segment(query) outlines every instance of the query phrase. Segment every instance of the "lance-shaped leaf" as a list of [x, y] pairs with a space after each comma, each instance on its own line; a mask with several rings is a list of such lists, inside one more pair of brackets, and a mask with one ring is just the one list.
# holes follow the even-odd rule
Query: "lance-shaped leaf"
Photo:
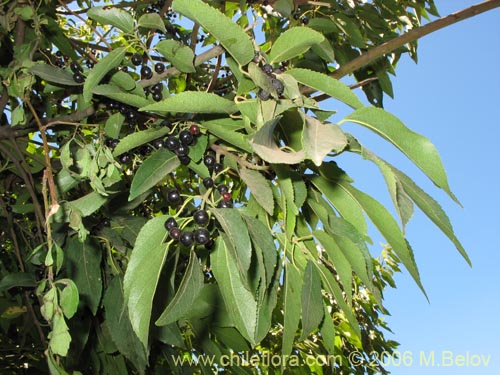
[[113, 85], [107, 84], [102, 84], [104, 85], [99, 85], [92, 89], [93, 94], [105, 96], [109, 98], [131, 106], [138, 108], [146, 106], [151, 104], [149, 100], [144, 97], [131, 93], [125, 92], [121, 90], [117, 87]]
[[321, 230], [315, 230], [313, 233], [314, 237], [319, 241], [328, 256], [329, 261], [333, 264], [338, 275], [341, 283], [346, 294], [346, 298], [348, 305], [352, 305], [352, 268], [350, 263], [341, 250], [333, 238], [325, 232]]
[[122, 139], [113, 151], [113, 156], [116, 157], [132, 149], [161, 137], [169, 133], [170, 129], [167, 126], [156, 129], [152, 128], [130, 134]]
[[167, 176], [171, 172], [177, 168], [180, 164], [179, 158], [171, 152], [163, 148], [161, 148], [149, 156], [138, 169], [134, 176], [130, 189], [130, 194], [128, 200], [131, 201], [153, 187]]
[[439, 155], [435, 147], [427, 138], [412, 131], [405, 126], [398, 118], [382, 109], [373, 107], [362, 107], [345, 118], [340, 122], [354, 122], [366, 127], [390, 142], [398, 148], [424, 172], [437, 186], [445, 191], [455, 202], [459, 203], [457, 199], [450, 190], [446, 174]]
[[276, 63], [290, 59], [306, 52], [314, 45], [320, 43], [324, 40], [324, 36], [320, 33], [308, 27], [294, 27], [289, 29], [280, 35], [275, 42], [269, 55], [271, 63]]
[[14, 273], [10, 273], [4, 276], [0, 281], [0, 294], [7, 290], [13, 287], [23, 287], [32, 288], [36, 286], [37, 284], [34, 274], [25, 272], [18, 272]]
[[118, 28], [127, 33], [133, 33], [134, 29], [134, 20], [131, 14], [127, 11], [123, 9], [111, 7], [97, 6], [96, 7], [92, 7], [87, 11], [87, 16], [103, 25], [111, 25]]
[[49, 334], [50, 341], [49, 346], [52, 352], [63, 357], [67, 355], [71, 341], [71, 336], [69, 330], [62, 313], [58, 311], [54, 316], [52, 324], [52, 330]]
[[189, 262], [178, 290], [172, 300], [155, 323], [157, 326], [167, 325], [185, 317], [191, 312], [202, 289], [204, 284], [204, 276], [201, 270], [199, 262], [195, 252], [191, 251]]
[[126, 47], [122, 47], [114, 50], [107, 55], [101, 60], [97, 63], [89, 73], [85, 81], [83, 89], [83, 96], [86, 102], [90, 101], [92, 96], [93, 90], [100, 82], [106, 74], [121, 64], [126, 52]]
[[360, 100], [346, 84], [325, 74], [306, 69], [298, 68], [287, 70], [286, 73], [294, 77], [299, 82], [307, 86], [324, 93], [346, 104], [355, 109], [363, 107], [363, 103]]
[[271, 283], [275, 270], [278, 259], [278, 254], [271, 231], [259, 220], [253, 217], [243, 215], [246, 224], [254, 246], [260, 248], [262, 255], [264, 265], [265, 273], [264, 279], [266, 280], [265, 288]]
[[155, 49], [159, 52], [178, 69], [182, 72], [188, 73], [192, 73], [196, 71], [194, 65], [194, 58], [195, 58], [193, 50], [189, 47], [181, 44], [180, 42], [170, 39], [168, 40], [163, 40], [156, 44]]
[[424, 191], [405, 174], [399, 170], [392, 166], [391, 168], [402, 185], [405, 192], [417, 205], [443, 232], [452, 242], [460, 253], [462, 255], [469, 265], [471, 265], [471, 261], [461, 243], [455, 235], [451, 222], [445, 212], [437, 201], [436, 201]]
[[348, 184], [342, 183], [342, 185], [359, 203], [370, 219], [387, 241], [411, 275], [426, 297], [427, 295], [421, 282], [418, 270], [412, 250], [404, 237], [402, 232], [393, 216], [389, 212], [382, 204], [370, 196]]
[[257, 171], [243, 168], [239, 170], [239, 174], [242, 179], [247, 185], [251, 193], [255, 199], [264, 209], [267, 212], [271, 215], [273, 215], [274, 209], [274, 199], [271, 187], [270, 188], [269, 182], [262, 174]]
[[216, 9], [201, 1], [197, 0], [175, 0], [172, 4], [174, 11], [178, 12], [190, 19], [198, 23], [219, 41], [227, 51], [240, 65], [245, 65], [254, 57], [254, 47], [248, 35], [235, 23]]
[[274, 140], [274, 130], [281, 117], [279, 117], [265, 123], [255, 134], [251, 139], [250, 143], [255, 152], [264, 160], [270, 163], [277, 164], [295, 164], [299, 163], [305, 159], [305, 152], [302, 150], [289, 152], [281, 150]]
[[307, 157], [317, 166], [321, 165], [325, 157], [332, 151], [337, 153], [344, 149], [347, 144], [347, 139], [343, 131], [336, 125], [329, 123], [321, 123], [318, 119], [305, 115], [305, 125], [303, 131], [303, 147]]
[[95, 315], [100, 304], [102, 290], [101, 265], [102, 253], [100, 248], [94, 239], [87, 239], [84, 243], [80, 242], [76, 235], [70, 239], [65, 252], [65, 263], [67, 276], [74, 281], [78, 289], [80, 303], [88, 306], [91, 312]]
[[41, 64], [36, 64], [29, 68], [30, 72], [49, 82], [54, 83], [59, 85], [72, 86], [79, 86], [83, 83], [78, 83], [74, 81], [72, 74], [66, 71], [44, 63], [39, 63]]
[[[355, 226], [359, 233], [366, 237], [367, 235], [368, 227], [362, 210], [357, 201], [347, 192], [336, 184], [329, 181], [322, 176], [314, 176], [311, 181], [342, 216], [346, 220]], [[330, 176], [334, 178], [335, 174]], [[325, 162], [322, 166], [326, 166]]]
[[321, 279], [316, 269], [311, 260], [309, 260], [305, 269], [302, 290], [301, 302], [302, 308], [302, 329], [301, 340], [305, 339], [313, 330], [319, 326], [323, 318], [323, 303], [321, 287]]
[[217, 245], [215, 250], [211, 255], [211, 267], [218, 284], [230, 320], [244, 337], [253, 345], [255, 345], [255, 339], [257, 312], [257, 303], [251, 292], [245, 287], [238, 270], [238, 266], [229, 251], [225, 243], [227, 237], [223, 234], [217, 241]]
[[163, 112], [186, 113], [223, 113], [230, 114], [236, 112], [238, 109], [236, 105], [233, 101], [224, 98], [212, 93], [193, 91], [185, 91], [162, 100], [162, 101], [148, 105], [139, 109], [142, 111]]
[[229, 119], [219, 119], [207, 121], [201, 121], [200, 126], [208, 130], [212, 134], [221, 139], [227, 142], [231, 145], [239, 148], [247, 152], [252, 152], [252, 148], [251, 148], [246, 136], [240, 132], [236, 131], [243, 127], [242, 121]]
[[106, 322], [112, 339], [121, 354], [128, 358], [141, 373], [143, 373], [147, 363], [145, 350], [134, 331], [130, 322], [128, 309], [123, 294], [123, 281], [121, 277], [114, 277], [109, 284], [104, 297], [103, 302], [105, 312]]
[[246, 273], [250, 267], [252, 250], [250, 239], [246, 225], [237, 209], [229, 209], [231, 208], [220, 209], [212, 208], [211, 211], [214, 215], [224, 231], [226, 235], [227, 246], [229, 249], [234, 248], [235, 253], [231, 255], [238, 264], [238, 268], [242, 275]]
[[282, 355], [288, 355], [291, 353], [293, 344], [295, 340], [295, 335], [299, 325], [301, 312], [301, 299], [303, 274], [294, 264], [287, 263], [285, 267], [284, 298], [284, 322], [282, 344]]
[[124, 278], [124, 297], [128, 307], [130, 320], [134, 331], [144, 347], [147, 350], [153, 299], [164, 262], [168, 253], [168, 244], [164, 242], [166, 231], [164, 226], [165, 220], [165, 216], [158, 216], [146, 223], [141, 229], [135, 243]]

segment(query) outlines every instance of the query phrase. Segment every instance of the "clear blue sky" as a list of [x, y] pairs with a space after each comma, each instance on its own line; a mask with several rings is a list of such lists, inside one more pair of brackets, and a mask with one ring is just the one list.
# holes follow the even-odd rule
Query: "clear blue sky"
[[[408, 57], [401, 62], [393, 79], [395, 100], [385, 99], [385, 108], [399, 117], [408, 127], [430, 138], [440, 152], [452, 189], [463, 205], [463, 209], [456, 205], [444, 194], [436, 189], [396, 151], [367, 132], [350, 127], [367, 146], [405, 170], [441, 203], [449, 215], [456, 233], [469, 254], [473, 264], [471, 269], [447, 239], [423, 214], [417, 211], [408, 227], [407, 236], [413, 247], [423, 283], [430, 299], [429, 304], [406, 272], [396, 277], [398, 288], [386, 293], [386, 306], [393, 315], [387, 318], [394, 334], [387, 336], [401, 343], [400, 352], [406, 352], [407, 365], [390, 366], [391, 373], [400, 375], [427, 374], [453, 375], [468, 374], [482, 375], [500, 373], [500, 330], [498, 322], [500, 307], [500, 287], [496, 277], [500, 272], [500, 244], [497, 236], [500, 232], [500, 172], [498, 152], [500, 135], [500, 10], [496, 9], [424, 37], [419, 44], [419, 61], [416, 66]], [[343, 166], [354, 178], [358, 187], [368, 191], [384, 203], [391, 204], [384, 185], [375, 168], [352, 160], [352, 164]], [[475, 4], [469, 0], [436, 0], [442, 16]], [[477, 367], [479, 355], [490, 362]], [[460, 356], [469, 353], [469, 362], [462, 363]], [[430, 358], [434, 351], [434, 366], [424, 361]], [[374, 236], [375, 244], [382, 240]]]

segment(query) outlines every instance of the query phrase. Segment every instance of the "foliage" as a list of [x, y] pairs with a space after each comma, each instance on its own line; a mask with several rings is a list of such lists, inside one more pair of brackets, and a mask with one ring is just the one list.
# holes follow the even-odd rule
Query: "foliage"
[[[215, 1], [181, 0], [138, 3], [29, 1], [20, 0], [4, 3], [0, 11], [1, 62], [0, 193], [1, 253], [0, 274], [1, 373], [97, 374], [162, 373], [359, 373], [383, 372], [383, 353], [391, 353], [398, 344], [385, 338], [383, 293], [402, 263], [423, 290], [413, 252], [403, 233], [416, 205], [448, 236], [468, 262], [467, 256], [441, 206], [399, 169], [374, 154], [340, 125], [349, 122], [368, 128], [404, 153], [433, 183], [455, 200], [437, 151], [428, 139], [413, 132], [381, 106], [383, 94], [393, 95], [389, 76], [405, 52], [416, 60], [416, 40], [353, 73], [373, 106], [368, 106], [344, 83], [331, 77], [338, 66], [420, 24], [421, 18], [437, 14], [432, 0], [355, 2], [347, 1]], [[385, 178], [398, 218], [374, 198], [357, 188], [335, 157], [343, 153], [352, 153], [376, 164]], [[389, 243], [378, 258], [369, 253], [368, 218]], [[247, 359], [251, 356], [281, 355], [288, 363], [224, 364], [224, 356]], [[319, 106], [324, 97], [352, 111], [345, 118], [330, 122], [335, 113]], [[364, 361], [354, 363], [348, 360], [353, 352], [360, 352]], [[329, 363], [312, 363], [306, 358], [336, 358]], [[213, 358], [215, 363], [204, 363], [200, 358]]]

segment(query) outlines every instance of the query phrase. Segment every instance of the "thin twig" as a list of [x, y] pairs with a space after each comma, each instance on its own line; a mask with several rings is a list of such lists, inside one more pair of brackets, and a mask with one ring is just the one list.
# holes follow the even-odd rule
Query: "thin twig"
[[236, 155], [232, 153], [225, 147], [220, 145], [214, 144], [213, 144], [209, 147], [217, 153], [223, 155], [227, 156], [231, 158], [237, 162], [240, 165], [246, 168], [255, 170], [266, 171], [270, 169], [270, 167], [265, 165], [263, 166], [256, 165], [250, 162], [249, 162], [243, 158]]
[[[358, 70], [363, 67], [372, 63], [381, 57], [390, 53], [395, 50], [424, 36], [453, 24], [464, 20], [493, 9], [500, 7], [500, 0], [488, 0], [444, 17], [417, 28], [411, 30], [398, 37], [369, 50], [358, 57], [343, 65], [337, 70], [329, 75], [334, 78], [339, 79]], [[304, 95], [311, 94], [317, 90], [309, 87], [305, 87], [301, 91]]]

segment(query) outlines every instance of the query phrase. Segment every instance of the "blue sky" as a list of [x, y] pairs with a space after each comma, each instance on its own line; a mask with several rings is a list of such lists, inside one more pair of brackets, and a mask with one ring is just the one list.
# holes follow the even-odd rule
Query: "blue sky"
[[[495, 276], [499, 273], [500, 247], [496, 234], [500, 233], [500, 198], [499, 193], [500, 177], [499, 158], [497, 152], [500, 133], [500, 8], [423, 37], [419, 43], [419, 61], [417, 65], [407, 57], [400, 62], [393, 81], [395, 100], [385, 99], [385, 108], [396, 115], [410, 128], [428, 137], [439, 149], [452, 189], [462, 203], [463, 209], [453, 203], [445, 194], [438, 190], [396, 150], [365, 131], [351, 128], [364, 144], [407, 172], [442, 204], [454, 225], [455, 232], [468, 252], [473, 264], [471, 269], [456, 251], [451, 242], [420, 212], [416, 212], [407, 229], [407, 236], [414, 249], [422, 280], [430, 300], [429, 304], [406, 272], [396, 277], [398, 288], [386, 293], [386, 306], [393, 315], [387, 318], [394, 334], [387, 336], [401, 343], [400, 352], [406, 355], [406, 363], [395, 363], [388, 368], [394, 374], [402, 375], [423, 374], [500, 374], [500, 346], [497, 341], [500, 331], [497, 318], [500, 307], [500, 288]], [[387, 205], [391, 205], [383, 180], [373, 166], [354, 161], [344, 167], [354, 177], [357, 186], [369, 192]], [[442, 16], [475, 4], [469, 0], [436, 0]], [[429, 361], [434, 352], [434, 367]], [[383, 240], [374, 236], [375, 244]], [[470, 362], [462, 362], [468, 356]]]

